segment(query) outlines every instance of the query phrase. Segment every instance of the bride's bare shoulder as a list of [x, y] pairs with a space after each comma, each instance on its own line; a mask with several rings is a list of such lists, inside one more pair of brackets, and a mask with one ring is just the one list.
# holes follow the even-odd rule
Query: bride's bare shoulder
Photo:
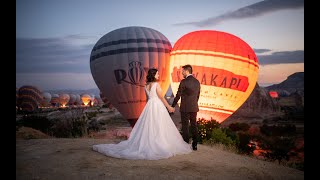
[[147, 84], [146, 82], [145, 88], [150, 91], [150, 90], [152, 86], [153, 82], [148, 82]]

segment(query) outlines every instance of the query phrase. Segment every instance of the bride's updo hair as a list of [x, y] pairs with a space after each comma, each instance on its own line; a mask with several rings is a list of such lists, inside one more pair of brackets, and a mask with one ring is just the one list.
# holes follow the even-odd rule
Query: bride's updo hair
[[152, 68], [148, 70], [148, 73], [146, 77], [146, 83], [155, 82], [156, 80], [155, 76], [158, 70], [154, 68]]

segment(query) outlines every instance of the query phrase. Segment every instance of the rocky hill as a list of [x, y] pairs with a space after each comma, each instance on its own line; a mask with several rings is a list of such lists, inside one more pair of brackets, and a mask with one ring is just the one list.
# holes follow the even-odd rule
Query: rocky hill
[[234, 122], [241, 122], [252, 123], [261, 122], [265, 119], [267, 119], [271, 117], [281, 116], [282, 115], [280, 107], [276, 100], [272, 98], [271, 97], [268, 92], [268, 90], [263, 87], [260, 87], [258, 83], [256, 83], [256, 85], [254, 89], [246, 101], [240, 106], [238, 110], [223, 122], [224, 126]]
[[[284, 115], [283, 109], [289, 107], [291, 109], [296, 111], [298, 107], [303, 113], [304, 101], [304, 72], [297, 72], [287, 77], [287, 79], [280, 83], [276, 84], [266, 87], [260, 87], [257, 83], [253, 91], [249, 97], [241, 107], [231, 116], [223, 123], [226, 124], [239, 121], [244, 122], [251, 123], [259, 121], [260, 122], [266, 119], [275, 118], [280, 117]], [[269, 94], [270, 91], [275, 91], [279, 94], [279, 98], [272, 98]]]
[[278, 84], [276, 84], [266, 87], [265, 88], [270, 91], [271, 90], [280, 92], [284, 90], [289, 92], [290, 94], [293, 93], [297, 92], [300, 94], [304, 94], [304, 72], [297, 72], [287, 77], [287, 79], [282, 82]]

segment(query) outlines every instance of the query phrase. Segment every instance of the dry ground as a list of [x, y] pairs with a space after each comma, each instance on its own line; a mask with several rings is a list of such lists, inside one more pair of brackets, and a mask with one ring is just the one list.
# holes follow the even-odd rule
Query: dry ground
[[[117, 130], [117, 129], [128, 130], [128, 123], [117, 123], [116, 127], [109, 124], [105, 131], [103, 131], [90, 137], [69, 139], [47, 138], [40, 134], [38, 139], [25, 139], [17, 138], [23, 135], [29, 137], [28, 133], [17, 132], [16, 147], [16, 179], [21, 180], [31, 179], [52, 180], [61, 179], [59, 180], [114, 179], [166, 179], [179, 179], [183, 180], [188, 179], [232, 179], [268, 179], [277, 179], [281, 180], [294, 179], [300, 180], [304, 178], [304, 172], [299, 170], [283, 166], [276, 163], [263, 161], [258, 159], [229, 152], [217, 146], [211, 147], [203, 145], [198, 145], [198, 151], [194, 151], [187, 155], [180, 155], [161, 160], [127, 160], [108, 157], [92, 150], [92, 145], [104, 143], [116, 143], [122, 140], [116, 137], [117, 131], [112, 132], [112, 129]], [[180, 124], [181, 126], [179, 113], [176, 113], [171, 117], [179, 129]], [[36, 131], [31, 131], [33, 137], [37, 137]]]
[[272, 162], [268, 162], [249, 157], [236, 154], [223, 150], [218, 147], [210, 147], [203, 145], [199, 145], [198, 150], [186, 155], [179, 155], [168, 159], [158, 160], [127, 160], [108, 157], [92, 150], [91, 145], [105, 143], [114, 143], [119, 142], [119, 139], [97, 139], [89, 138], [67, 139], [53, 139], [44, 139], [16, 140], [16, 179], [22, 180], [29, 179], [50, 179], [54, 180], [59, 179], [77, 180], [88, 179], [184, 179], [280, 179], [304, 179], [304, 172], [295, 169], [282, 166]]

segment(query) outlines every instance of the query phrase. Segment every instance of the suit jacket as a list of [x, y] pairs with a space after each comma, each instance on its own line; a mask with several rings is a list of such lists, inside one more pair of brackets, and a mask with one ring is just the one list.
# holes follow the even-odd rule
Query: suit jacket
[[200, 82], [192, 75], [191, 75], [186, 78], [182, 80], [181, 81], [176, 95], [172, 104], [172, 107], [175, 107], [181, 96], [180, 112], [199, 112], [198, 101], [200, 93]]

